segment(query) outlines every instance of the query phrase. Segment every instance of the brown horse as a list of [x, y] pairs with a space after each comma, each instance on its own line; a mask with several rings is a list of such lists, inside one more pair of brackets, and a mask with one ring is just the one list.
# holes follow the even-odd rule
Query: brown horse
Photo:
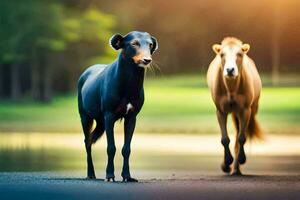
[[[262, 132], [255, 118], [258, 108], [258, 104], [262, 86], [260, 77], [253, 60], [246, 55], [251, 46], [248, 44], [243, 44], [239, 39], [232, 37], [225, 37], [221, 44], [214, 44], [212, 47], [217, 56], [214, 59], [210, 64], [207, 74], [207, 79], [208, 85], [211, 91], [212, 98], [216, 107], [217, 116], [222, 135], [221, 142], [224, 147], [224, 161], [221, 167], [224, 172], [229, 173], [232, 171], [233, 175], [241, 175], [240, 166], [238, 165], [246, 163], [246, 158], [244, 150], [244, 146], [247, 137], [251, 138], [255, 137], [262, 138]], [[227, 131], [227, 117], [229, 113], [232, 113], [233, 121], [237, 132], [236, 136], [235, 151], [235, 159], [233, 160], [229, 147], [230, 140]], [[233, 172], [230, 166], [234, 162]]]

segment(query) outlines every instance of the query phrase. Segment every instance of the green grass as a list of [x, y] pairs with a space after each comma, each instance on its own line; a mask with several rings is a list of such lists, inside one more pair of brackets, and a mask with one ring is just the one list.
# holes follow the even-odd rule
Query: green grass
[[[218, 133], [219, 129], [215, 114], [215, 109], [210, 97], [209, 90], [204, 85], [204, 79], [199, 76], [176, 76], [172, 77], [153, 78], [146, 80], [145, 90], [146, 96], [145, 104], [139, 116], [137, 127], [137, 131], [141, 132], [158, 133], [181, 133], [185, 132], [194, 133]], [[77, 101], [75, 96], [57, 96], [51, 104], [43, 104], [31, 102], [16, 103], [6, 102], [0, 102], [0, 132], [81, 132], [79, 116], [77, 110]], [[300, 130], [300, 87], [285, 87], [283, 88], [267, 87], [263, 89], [258, 117], [264, 130], [268, 133], [291, 134], [298, 134]], [[122, 128], [118, 122], [117, 129], [119, 132]]]

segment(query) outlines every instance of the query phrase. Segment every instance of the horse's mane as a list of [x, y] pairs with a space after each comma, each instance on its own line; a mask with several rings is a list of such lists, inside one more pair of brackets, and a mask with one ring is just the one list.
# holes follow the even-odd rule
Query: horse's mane
[[225, 46], [226, 45], [241, 45], [243, 44], [242, 41], [234, 37], [226, 37], [222, 40], [221, 44]]

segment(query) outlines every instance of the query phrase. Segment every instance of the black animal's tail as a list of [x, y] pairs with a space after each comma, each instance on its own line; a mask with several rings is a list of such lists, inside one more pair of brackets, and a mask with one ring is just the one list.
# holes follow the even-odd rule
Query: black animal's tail
[[[88, 139], [90, 145], [94, 144], [103, 134], [104, 132], [104, 123], [99, 123], [98, 125], [98, 121], [96, 126], [93, 130], [94, 121], [92, 118], [88, 123], [88, 134], [85, 134], [85, 138]], [[81, 89], [83, 84], [81, 78], [78, 82], [78, 108], [80, 116], [81, 118], [83, 114], [84, 116], [85, 111], [83, 110], [82, 99]]]
[[98, 124], [97, 122], [95, 129], [91, 132], [90, 137], [91, 144], [93, 144], [99, 139], [100, 139], [104, 132], [104, 126], [102, 122], [102, 124]]

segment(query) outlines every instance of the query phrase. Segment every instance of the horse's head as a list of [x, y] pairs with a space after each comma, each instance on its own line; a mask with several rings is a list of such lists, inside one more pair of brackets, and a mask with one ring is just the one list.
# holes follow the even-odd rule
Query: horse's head
[[225, 37], [221, 43], [222, 44], [214, 44], [212, 47], [217, 56], [220, 56], [223, 75], [227, 78], [236, 78], [241, 70], [243, 58], [245, 54], [249, 51], [251, 45], [247, 44], [243, 44], [239, 39], [232, 37]]

